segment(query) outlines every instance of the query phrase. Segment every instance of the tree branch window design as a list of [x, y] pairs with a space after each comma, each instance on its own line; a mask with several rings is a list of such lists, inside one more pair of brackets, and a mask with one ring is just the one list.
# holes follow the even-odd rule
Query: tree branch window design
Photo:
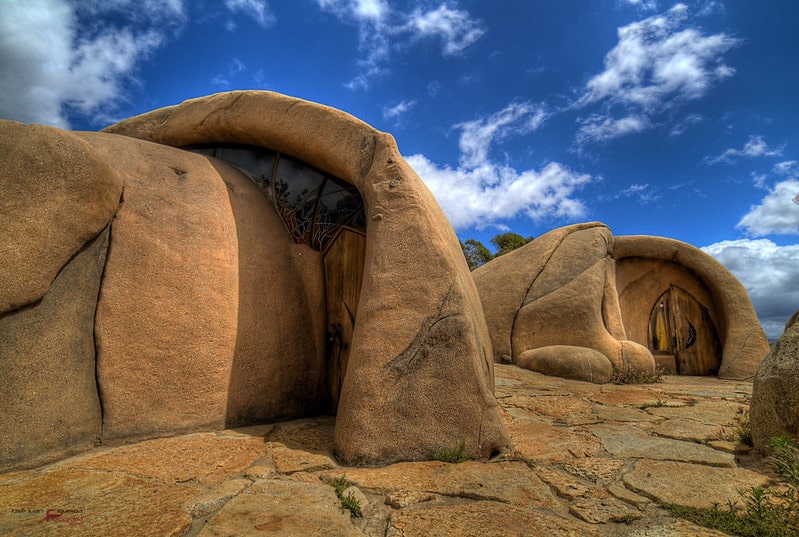
[[298, 160], [268, 149], [243, 145], [205, 146], [186, 148], [192, 151], [224, 160], [240, 169], [254, 181], [273, 203], [294, 243], [306, 244], [319, 251], [324, 251], [334, 239], [339, 228], [348, 227], [363, 232], [366, 226], [363, 200], [357, 188], [342, 180], [334, 177]]

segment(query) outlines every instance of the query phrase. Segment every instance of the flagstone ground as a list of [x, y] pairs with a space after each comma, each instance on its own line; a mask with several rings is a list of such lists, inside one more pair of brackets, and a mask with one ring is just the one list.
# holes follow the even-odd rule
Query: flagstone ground
[[[713, 536], [722, 534], [673, 518], [657, 504], [665, 502], [688, 506], [708, 506], [740, 501], [739, 492], [770, 481], [764, 461], [734, 441], [738, 420], [747, 409], [752, 383], [705, 377], [665, 377], [662, 383], [646, 385], [600, 385], [548, 377], [512, 366], [496, 365], [496, 392], [516, 450], [487, 462], [468, 461], [457, 465], [435, 461], [396, 464], [377, 468], [354, 468], [338, 465], [332, 451], [333, 416], [153, 440], [122, 446], [101, 448], [41, 468], [0, 474], [0, 535], [66, 535], [241, 536], [256, 535], [481, 536], [585, 535], [606, 536]], [[355, 485], [349, 492], [360, 498], [363, 517], [353, 518], [341, 508], [332, 484], [341, 477]]]

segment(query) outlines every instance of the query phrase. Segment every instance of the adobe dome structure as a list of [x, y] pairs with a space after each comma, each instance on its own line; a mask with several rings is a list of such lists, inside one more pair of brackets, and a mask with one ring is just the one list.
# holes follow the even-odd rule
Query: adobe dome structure
[[241, 91], [208, 96], [125, 120], [100, 132], [74, 132], [7, 121], [0, 122], [0, 349], [0, 470], [37, 465], [96, 445], [288, 419], [322, 413], [335, 414], [335, 444], [338, 457], [350, 465], [421, 459], [461, 441], [479, 458], [511, 448], [493, 391], [493, 360], [481, 304], [455, 235], [429, 191], [401, 156], [393, 138], [336, 109], [269, 92]]
[[710, 256], [689, 244], [656, 236], [613, 236], [609, 228], [601, 223], [583, 223], [556, 229], [476, 269], [472, 274], [481, 297], [492, 342], [495, 361], [509, 361], [521, 367], [552, 375], [601, 383], [611, 382], [614, 375], [653, 374], [659, 368], [669, 374], [712, 375], [727, 379], [751, 379], [770, 347], [744, 287], [730, 272]]

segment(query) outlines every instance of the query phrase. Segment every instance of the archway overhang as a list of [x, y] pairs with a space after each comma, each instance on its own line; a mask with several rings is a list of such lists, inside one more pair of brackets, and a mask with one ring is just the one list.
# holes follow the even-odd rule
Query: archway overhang
[[718, 326], [723, 347], [721, 364], [718, 374], [719, 378], [734, 379], [749, 379], [753, 377], [761, 360], [769, 351], [769, 344], [746, 290], [737, 278], [710, 255], [691, 245], [677, 240], [661, 237], [633, 236], [615, 236], [611, 254], [616, 261], [626, 258], [647, 258], [677, 263], [692, 271], [710, 290], [716, 307], [719, 313]]
[[427, 188], [402, 157], [392, 137], [337, 109], [270, 92], [239, 91], [198, 98], [122, 121], [103, 131], [176, 147], [229, 143], [259, 146], [287, 154], [354, 185], [363, 196], [367, 225], [364, 275], [358, 307], [359, 317], [351, 347], [348, 371], [341, 391], [335, 435], [338, 454], [347, 463], [368, 463], [427, 458], [430, 452], [456, 439], [467, 439], [476, 455], [483, 456], [509, 448], [509, 438], [493, 393], [493, 362], [481, 304], [454, 231]]

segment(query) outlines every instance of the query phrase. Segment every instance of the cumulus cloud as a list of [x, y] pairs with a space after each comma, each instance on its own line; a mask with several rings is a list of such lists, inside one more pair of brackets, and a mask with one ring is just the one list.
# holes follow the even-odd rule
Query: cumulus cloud
[[799, 235], [799, 178], [792, 178], [777, 183], [758, 204], [750, 208], [749, 212], [740, 220], [736, 227], [745, 230], [748, 236], [760, 237], [772, 234]]
[[759, 135], [751, 135], [748, 140], [741, 149], [730, 148], [721, 153], [720, 155], [712, 157], [706, 157], [703, 162], [710, 165], [720, 163], [731, 163], [739, 157], [746, 157], [750, 158], [759, 157], [774, 157], [781, 156], [783, 148], [773, 148], [768, 146], [763, 136]]
[[[0, 18], [0, 117], [31, 123], [42, 123], [64, 128], [70, 128], [69, 113], [77, 113], [98, 121], [105, 121], [116, 103], [124, 97], [123, 82], [129, 81], [138, 62], [161, 44], [165, 37], [164, 31], [177, 23], [183, 14], [182, 2], [149, 0], [144, 2], [116, 0], [108, 2], [89, 1], [75, 5], [65, 0], [5, 0]], [[89, 29], [81, 27], [81, 15], [110, 13], [117, 14], [124, 12], [131, 23], [127, 26], [112, 26]]]
[[[267, 27], [275, 21], [275, 17], [271, 12], [268, 3], [264, 0], [225, 0], [225, 5], [227, 9], [234, 13], [239, 12], [251, 18], [262, 27]], [[229, 25], [228, 29], [232, 29]]]
[[546, 118], [546, 113], [541, 106], [528, 103], [513, 103], [501, 111], [482, 118], [456, 125], [461, 132], [459, 143], [461, 154], [458, 167], [440, 166], [419, 153], [405, 158], [429, 187], [453, 226], [457, 229], [472, 227], [482, 228], [490, 225], [504, 227], [502, 221], [521, 215], [537, 221], [552, 218], [576, 219], [585, 216], [585, 205], [572, 194], [592, 179], [589, 175], [577, 173], [556, 162], [549, 163], [539, 170], [518, 170], [492, 160], [490, 154], [491, 145], [503, 139], [528, 133], [540, 126]]
[[[618, 43], [605, 57], [605, 70], [589, 79], [576, 103], [577, 108], [591, 105], [618, 106], [627, 111], [629, 117], [638, 117], [637, 126], [649, 125], [652, 117], [683, 102], [702, 98], [715, 83], [734, 74], [734, 69], [723, 63], [722, 56], [739, 42], [726, 34], [705, 35], [697, 28], [683, 28], [689, 17], [688, 8], [685, 4], [677, 4], [668, 11], [617, 29]], [[588, 128], [581, 129], [579, 136], [581, 143], [592, 141], [605, 141], [640, 129], [600, 128], [607, 122], [612, 128], [619, 121], [605, 114], [606, 118], [599, 117], [591, 122]], [[591, 137], [595, 132], [600, 138]]]
[[719, 261], [738, 278], [747, 290], [763, 327], [769, 338], [777, 338], [783, 332], [785, 321], [799, 309], [799, 265], [796, 261], [799, 257], [799, 245], [779, 246], [767, 239], [740, 239], [720, 242], [701, 248]]
[[480, 38], [486, 32], [480, 22], [471, 18], [467, 11], [456, 9], [451, 2], [441, 3], [437, 8], [423, 9], [418, 8], [410, 12], [404, 12], [391, 7], [386, 0], [316, 0], [322, 10], [332, 13], [341, 20], [357, 26], [359, 35], [359, 47], [366, 56], [357, 61], [361, 72], [346, 85], [352, 89], [368, 87], [370, 80], [387, 72], [387, 65], [392, 44], [406, 45], [411, 42], [427, 40], [440, 40], [442, 54], [448, 56], [460, 54]]

